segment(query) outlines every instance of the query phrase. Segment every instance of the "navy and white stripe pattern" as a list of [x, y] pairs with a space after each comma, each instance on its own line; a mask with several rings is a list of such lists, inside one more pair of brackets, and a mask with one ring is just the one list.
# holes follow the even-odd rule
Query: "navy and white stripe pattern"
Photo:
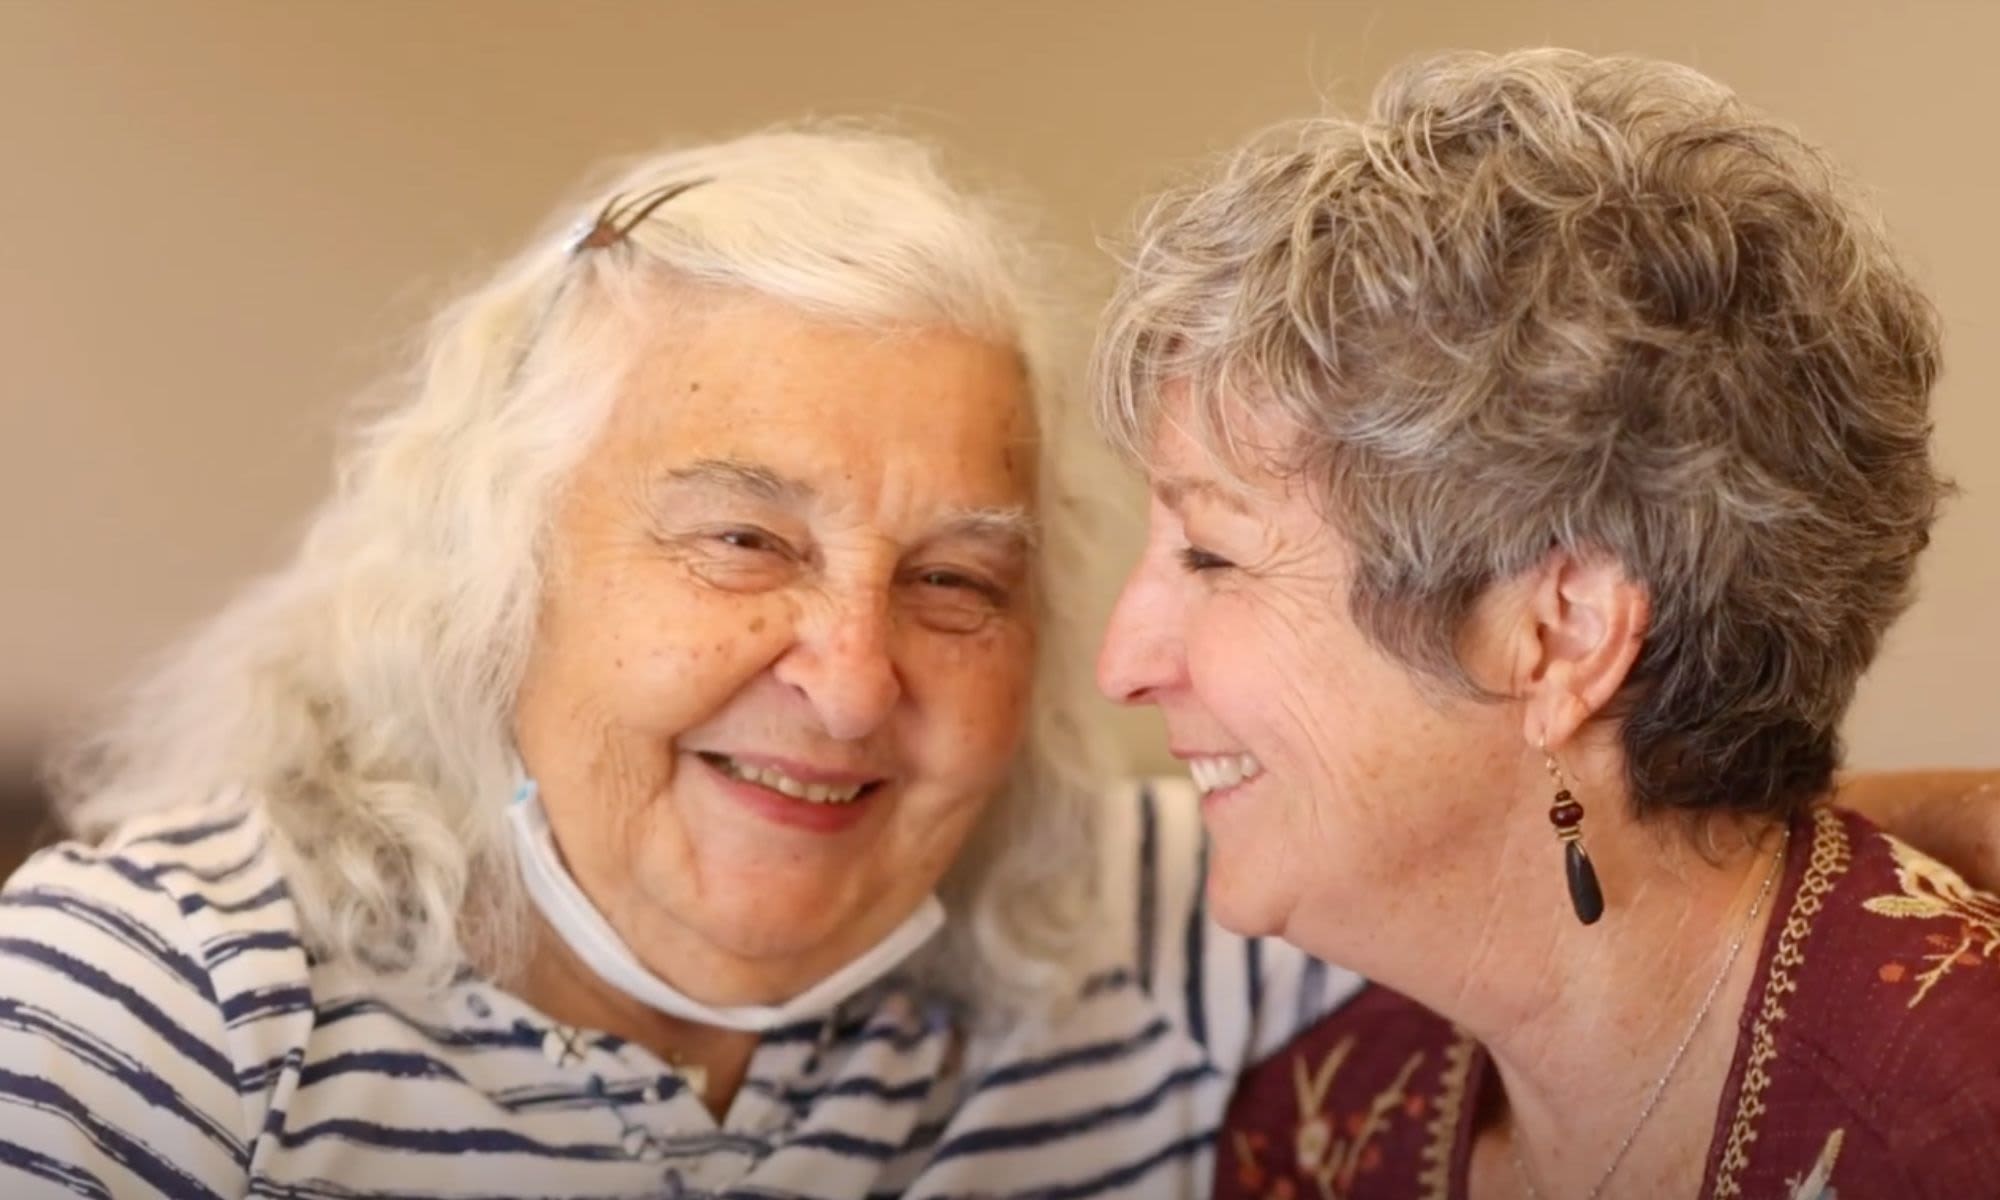
[[1205, 1194], [1213, 1160], [1209, 1144], [1238, 1073], [1352, 993], [1358, 982], [1275, 943], [1247, 942], [1212, 927], [1201, 908], [1203, 845], [1193, 793], [1179, 782], [1121, 799], [1107, 824], [1108, 925], [1122, 945], [1060, 1017], [987, 1035], [965, 1031], [945, 1009], [890, 982], [858, 997], [830, 1018], [782, 1029], [764, 1038], [725, 1120], [716, 1121], [666, 1062], [616, 1038], [561, 1026], [487, 981], [470, 976], [438, 995], [371, 994], [349, 970], [310, 960], [297, 938], [297, 919], [255, 809], [216, 808], [141, 821], [102, 848], [58, 847], [35, 857], [0, 891], [0, 1196], [354, 1198], [583, 1197], [1190, 1197]]

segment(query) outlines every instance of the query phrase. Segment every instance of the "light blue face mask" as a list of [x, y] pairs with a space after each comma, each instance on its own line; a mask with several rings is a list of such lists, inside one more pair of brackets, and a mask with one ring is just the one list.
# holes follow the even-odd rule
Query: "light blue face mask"
[[747, 1032], [762, 1032], [823, 1015], [900, 965], [936, 934], [946, 921], [943, 906], [934, 894], [926, 896], [911, 915], [877, 945], [795, 997], [776, 1005], [712, 1006], [694, 999], [649, 971], [590, 902], [561, 861], [534, 781], [523, 779], [508, 810], [524, 882], [543, 918], [571, 950], [606, 982], [653, 1009], [696, 1023]]

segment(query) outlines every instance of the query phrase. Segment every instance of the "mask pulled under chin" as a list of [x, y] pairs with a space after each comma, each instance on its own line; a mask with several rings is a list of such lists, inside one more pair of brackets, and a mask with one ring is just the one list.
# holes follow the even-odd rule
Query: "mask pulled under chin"
[[685, 1020], [745, 1032], [763, 1032], [823, 1015], [900, 965], [938, 932], [945, 922], [944, 908], [934, 894], [926, 896], [913, 913], [881, 942], [795, 997], [776, 1005], [711, 1006], [694, 999], [649, 971], [585, 896], [560, 859], [534, 781], [523, 780], [507, 810], [524, 882], [540, 914], [576, 955], [602, 979], [642, 1004]]

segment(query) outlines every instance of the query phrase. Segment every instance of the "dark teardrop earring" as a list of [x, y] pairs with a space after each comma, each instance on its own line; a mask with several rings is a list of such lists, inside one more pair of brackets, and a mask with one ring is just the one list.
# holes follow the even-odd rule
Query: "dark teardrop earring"
[[1600, 919], [1604, 910], [1603, 896], [1594, 866], [1581, 844], [1581, 825], [1585, 810], [1565, 785], [1561, 769], [1552, 756], [1547, 756], [1547, 768], [1558, 787], [1549, 812], [1549, 818], [1564, 849], [1566, 879], [1569, 895], [1576, 916], [1583, 925], [1591, 925]]

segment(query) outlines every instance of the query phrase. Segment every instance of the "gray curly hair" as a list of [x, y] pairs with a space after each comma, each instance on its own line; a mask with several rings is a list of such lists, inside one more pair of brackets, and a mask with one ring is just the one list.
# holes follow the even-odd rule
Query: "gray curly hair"
[[[1143, 219], [1094, 364], [1101, 426], [1141, 463], [1169, 383], [1195, 396], [1192, 432], [1230, 463], [1253, 458], [1304, 474], [1356, 559], [1347, 601], [1359, 626], [1387, 652], [1449, 687], [1475, 692], [1455, 656], [1458, 628], [1487, 587], [1538, 564], [1554, 548], [1613, 556], [1651, 592], [1652, 620], [1641, 655], [1614, 706], [1636, 810], [1721, 808], [1782, 817], [1826, 790], [1840, 755], [1838, 726], [1887, 626], [1909, 603], [1914, 566], [1946, 489], [1930, 462], [1928, 398], [1939, 367], [1936, 318], [1871, 217], [1820, 152], [1692, 69], [1657, 62], [1534, 49], [1498, 56], [1457, 52], [1408, 64], [1381, 83], [1366, 120], [1314, 119], [1280, 127], [1229, 158], [1213, 176], [1165, 195]], [[1281, 447], [1255, 446], [1244, 419], [1251, 412], [1287, 431]]]

